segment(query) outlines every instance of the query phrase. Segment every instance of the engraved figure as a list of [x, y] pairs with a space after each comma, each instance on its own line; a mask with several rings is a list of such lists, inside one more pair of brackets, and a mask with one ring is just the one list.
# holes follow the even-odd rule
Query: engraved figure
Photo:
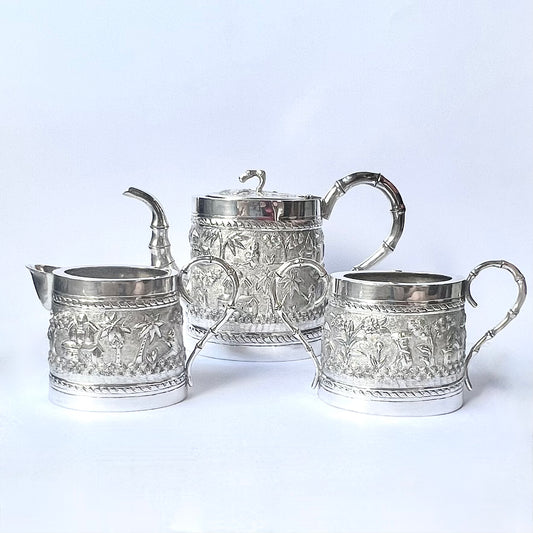
[[435, 365], [435, 341], [430, 323], [424, 317], [417, 317], [407, 321], [407, 328], [418, 340], [416, 347], [419, 357], [419, 361], [424, 368], [429, 368]]
[[[214, 226], [209, 219], [195, 218], [189, 234], [192, 257], [209, 254], [228, 260], [237, 272], [241, 283], [235, 311], [228, 322], [228, 327], [233, 328], [238, 324], [260, 324], [266, 326], [282, 323], [274, 308], [271, 296], [271, 289], [274, 273], [278, 266], [291, 257], [310, 257], [320, 262], [323, 256], [323, 235], [320, 229], [307, 229], [285, 222], [279, 227], [274, 223], [267, 224], [270, 231], [257, 232], [255, 224], [250, 227], [246, 221], [230, 227]], [[220, 313], [224, 303], [223, 299], [210, 297], [216, 290], [217, 279], [211, 280], [197, 276], [191, 283], [191, 292], [194, 303], [188, 307], [192, 318], [211, 319]], [[298, 280], [294, 278], [287, 283], [284, 289], [287, 308], [293, 312], [312, 300], [314, 287], [313, 273], [304, 273]], [[311, 309], [299, 314], [299, 320], [306, 321], [315, 315], [316, 309]], [[206, 267], [199, 267], [196, 271], [206, 271]]]
[[81, 363], [97, 364], [98, 359], [102, 356], [103, 351], [98, 341], [97, 336], [98, 329], [96, 325], [92, 323], [84, 313], [77, 313], [72, 315], [72, 318], [67, 327], [68, 340], [63, 341], [61, 345], [63, 348], [66, 357]]
[[404, 370], [411, 368], [413, 363], [410, 344], [409, 337], [409, 332], [405, 331], [400, 331], [398, 335], [392, 335], [398, 349], [397, 355], [391, 364], [399, 371]]

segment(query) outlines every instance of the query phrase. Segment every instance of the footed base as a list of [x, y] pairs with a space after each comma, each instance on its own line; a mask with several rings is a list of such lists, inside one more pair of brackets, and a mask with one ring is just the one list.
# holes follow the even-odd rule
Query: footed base
[[[307, 352], [297, 337], [290, 333], [246, 333], [238, 334], [225, 332], [215, 334], [204, 346], [200, 354], [206, 357], [217, 359], [248, 362], [273, 362], [294, 361], [310, 358]], [[320, 353], [322, 328], [318, 327], [302, 332], [316, 353]], [[207, 330], [196, 326], [189, 325], [188, 332], [191, 338], [197, 340], [202, 338]]]
[[[252, 362], [274, 362], [295, 361], [310, 358], [302, 344], [293, 344], [269, 346], [248, 346], [221, 344], [213, 342], [208, 342], [200, 353], [203, 356], [211, 358], [235, 361]], [[317, 354], [320, 352], [320, 340], [309, 342]]]
[[388, 416], [403, 416], [407, 417], [440, 415], [458, 410], [463, 404], [463, 380], [447, 387], [410, 390], [385, 390], [359, 389], [358, 393], [348, 396], [331, 391], [319, 386], [318, 395], [321, 400], [336, 407], [361, 413]]
[[105, 412], [118, 412], [148, 410], [169, 406], [182, 401], [187, 397], [187, 387], [185, 373], [177, 377], [163, 382], [142, 384], [118, 385], [85, 385], [73, 384], [50, 374], [49, 400], [59, 406], [75, 410]]

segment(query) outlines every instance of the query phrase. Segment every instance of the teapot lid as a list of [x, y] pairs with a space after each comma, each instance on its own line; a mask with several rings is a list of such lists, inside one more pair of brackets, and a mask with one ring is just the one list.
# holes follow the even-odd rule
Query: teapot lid
[[277, 221], [320, 220], [320, 198], [312, 195], [298, 195], [273, 191], [262, 191], [266, 180], [266, 172], [262, 170], [248, 170], [238, 178], [242, 183], [256, 176], [260, 180], [256, 189], [228, 189], [195, 198], [194, 214], [201, 217], [220, 218], [256, 219], [263, 221]]

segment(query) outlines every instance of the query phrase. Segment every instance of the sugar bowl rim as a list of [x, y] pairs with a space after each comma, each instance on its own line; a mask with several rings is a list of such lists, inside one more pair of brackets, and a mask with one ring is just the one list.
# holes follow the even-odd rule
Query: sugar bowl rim
[[464, 297], [465, 278], [456, 276], [426, 272], [391, 270], [387, 271], [383, 270], [376, 271], [368, 270], [366, 271], [350, 271], [336, 272], [331, 275], [332, 283], [331, 290], [334, 295], [358, 301], [386, 301], [392, 303], [405, 303], [410, 304], [434, 302]]

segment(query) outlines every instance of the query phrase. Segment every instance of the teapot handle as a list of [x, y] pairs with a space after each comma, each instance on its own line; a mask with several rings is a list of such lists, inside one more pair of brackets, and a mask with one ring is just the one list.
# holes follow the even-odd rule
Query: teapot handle
[[319, 297], [314, 302], [307, 302], [311, 308], [321, 304], [325, 299], [327, 295], [327, 284], [329, 279], [329, 275], [322, 265], [313, 260], [300, 258], [296, 258], [281, 265], [275, 272], [274, 282], [271, 287], [274, 309], [280, 317], [283, 322], [287, 325], [293, 334], [297, 336], [311, 357], [315, 365], [315, 375], [312, 384], [312, 389], [317, 386], [320, 374], [321, 365], [319, 357], [317, 356], [312, 347], [298, 327], [294, 325], [283, 308], [284, 302], [279, 300], [278, 293], [278, 283], [287, 273], [295, 268], [308, 266], [317, 271], [319, 275], [319, 280], [326, 284], [326, 286]]
[[491, 267], [502, 268], [511, 272], [518, 287], [518, 295], [514, 305], [507, 313], [505, 317], [494, 327], [486, 332], [474, 345], [470, 350], [465, 360], [465, 383], [469, 391], [473, 389], [468, 374], [468, 365], [471, 359], [480, 349], [483, 343], [492, 338], [510, 323], [518, 314], [525, 300], [527, 292], [527, 287], [525, 279], [523, 275], [517, 267], [511, 263], [504, 260], [493, 260], [484, 262], [479, 265], [471, 271], [465, 283], [465, 293], [466, 299], [473, 307], [477, 307], [477, 303], [471, 295], [471, 284], [475, 277], [483, 270]]
[[404, 229], [405, 217], [405, 206], [398, 190], [393, 184], [379, 173], [363, 172], [356, 172], [336, 181], [334, 185], [328, 192], [321, 201], [322, 218], [329, 219], [334, 206], [338, 199], [354, 186], [361, 185], [371, 185], [382, 191], [387, 197], [391, 204], [391, 212], [393, 219], [391, 231], [378, 250], [377, 250], [367, 259], [354, 267], [353, 270], [362, 270], [371, 267], [395, 249], [396, 245], [400, 238]]
[[186, 302], [190, 304], [194, 301], [185, 288], [183, 281], [183, 277], [187, 275], [192, 266], [199, 264], [218, 264], [226, 273], [232, 283], [232, 293], [230, 302], [226, 306], [225, 311], [223, 315], [215, 324], [208, 328], [206, 332], [203, 336], [195, 345], [193, 350], [187, 359], [185, 368], [188, 384], [192, 386], [192, 381], [190, 373], [190, 369], [193, 362], [196, 357], [210, 337], [217, 332], [222, 325], [228, 320], [235, 309], [235, 304], [239, 288], [239, 279], [234, 269], [224, 260], [211, 256], [200, 256], [191, 261], [179, 272], [178, 281], [178, 290]]

